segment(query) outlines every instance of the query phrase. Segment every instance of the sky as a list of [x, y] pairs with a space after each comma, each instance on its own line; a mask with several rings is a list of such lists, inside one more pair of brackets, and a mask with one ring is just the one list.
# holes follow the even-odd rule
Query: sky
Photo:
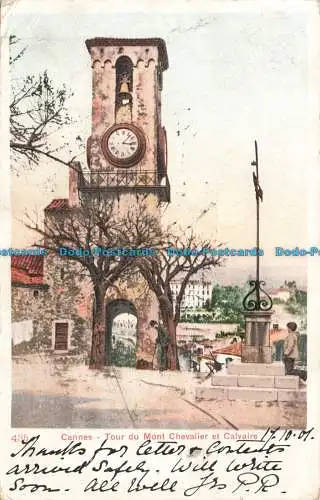
[[[90, 58], [85, 45], [85, 39], [96, 37], [162, 37], [166, 42], [170, 68], [165, 72], [162, 96], [162, 121], [167, 130], [168, 142], [168, 172], [171, 185], [171, 203], [164, 216], [170, 221], [175, 220], [187, 225], [191, 223], [205, 238], [213, 238], [232, 248], [252, 248], [255, 244], [255, 199], [250, 162], [254, 159], [254, 140], [258, 141], [260, 165], [260, 181], [264, 194], [261, 210], [261, 246], [265, 252], [261, 269], [288, 270], [288, 279], [293, 274], [305, 281], [307, 263], [304, 257], [275, 257], [274, 247], [294, 248], [320, 245], [308, 232], [309, 194], [316, 145], [314, 130], [318, 111], [313, 105], [313, 77], [310, 65], [310, 16], [309, 10], [281, 9], [228, 9], [178, 10], [172, 13], [164, 8], [162, 13], [150, 10], [142, 12], [113, 12], [105, 10], [99, 9], [46, 14], [39, 11], [23, 14], [13, 7], [8, 18], [8, 33], [15, 34], [28, 49], [12, 72], [12, 81], [29, 73], [38, 73], [46, 69], [57, 83], [65, 83], [74, 91], [69, 110], [78, 123], [64, 132], [74, 145], [77, 134], [85, 138], [90, 135], [91, 119], [91, 75]], [[64, 167], [44, 161], [37, 168], [12, 175], [12, 247], [30, 246], [34, 238], [20, 222], [25, 211], [40, 214], [51, 198], [68, 197], [68, 173]], [[254, 270], [254, 257], [239, 258], [231, 257], [227, 266]], [[209, 207], [207, 215], [201, 217], [201, 212]]]

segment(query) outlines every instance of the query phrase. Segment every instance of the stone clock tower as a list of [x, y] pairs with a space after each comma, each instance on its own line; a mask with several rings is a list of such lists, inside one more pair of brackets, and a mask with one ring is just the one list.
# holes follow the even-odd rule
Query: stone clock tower
[[[168, 67], [166, 46], [163, 40], [157, 38], [137, 39], [94, 38], [86, 41], [92, 64], [92, 132], [87, 142], [87, 171], [80, 174], [79, 183], [79, 193], [82, 199], [88, 199], [99, 196], [99, 199], [113, 199], [118, 213], [123, 215], [125, 210], [133, 210], [139, 200], [143, 199], [152, 213], [160, 213], [159, 208], [160, 204], [170, 202], [170, 187], [167, 175], [167, 154], [166, 133], [161, 121], [161, 98], [163, 73]], [[154, 350], [155, 332], [150, 330], [149, 323], [151, 319], [158, 320], [158, 301], [140, 277], [136, 277], [131, 283], [120, 279], [115, 287], [108, 289], [105, 299], [106, 309], [106, 363], [110, 362], [110, 353], [113, 347], [113, 321], [116, 316], [125, 312], [135, 315], [137, 319], [136, 344], [136, 367], [150, 367]]]
[[170, 188], [167, 175], [167, 157], [166, 132], [161, 123], [161, 97], [163, 72], [168, 68], [168, 59], [164, 41], [156, 38], [146, 39], [129, 39], [96, 38], [85, 41], [90, 54], [92, 63], [92, 134], [87, 143], [87, 158], [90, 174], [87, 178], [88, 189], [92, 189], [97, 184], [106, 197], [115, 195], [119, 198], [125, 194], [132, 193], [153, 194], [158, 202], [170, 202]]

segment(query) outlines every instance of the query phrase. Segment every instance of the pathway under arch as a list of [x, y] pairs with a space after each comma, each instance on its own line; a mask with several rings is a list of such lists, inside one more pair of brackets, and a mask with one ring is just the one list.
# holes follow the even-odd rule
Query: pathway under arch
[[137, 334], [138, 328], [138, 317], [136, 309], [133, 303], [125, 299], [118, 299], [110, 301], [106, 305], [106, 319], [105, 360], [107, 365], [125, 366], [136, 367]]

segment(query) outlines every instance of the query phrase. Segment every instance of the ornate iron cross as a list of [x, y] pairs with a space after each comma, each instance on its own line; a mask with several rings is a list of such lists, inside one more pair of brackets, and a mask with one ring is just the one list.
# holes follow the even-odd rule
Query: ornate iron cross
[[[246, 311], [267, 311], [271, 309], [273, 304], [270, 296], [262, 289], [262, 285], [265, 285], [265, 282], [260, 280], [260, 204], [263, 200], [263, 191], [259, 182], [259, 172], [258, 147], [256, 139], [254, 143], [255, 147], [255, 160], [251, 162], [251, 166], [255, 166], [255, 171], [252, 172], [256, 201], [256, 279], [249, 282], [249, 283], [252, 288], [243, 300], [243, 306]], [[265, 295], [261, 299], [261, 291]]]

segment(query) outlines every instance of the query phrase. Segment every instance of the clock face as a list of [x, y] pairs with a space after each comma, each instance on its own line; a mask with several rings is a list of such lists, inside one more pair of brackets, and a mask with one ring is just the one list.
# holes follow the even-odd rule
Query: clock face
[[122, 127], [118, 128], [111, 133], [107, 141], [107, 147], [110, 153], [114, 158], [118, 160], [125, 159], [129, 159], [137, 153], [139, 145], [139, 140], [135, 132], [127, 128]]
[[142, 158], [144, 154], [146, 145], [145, 142], [145, 137], [142, 131], [134, 125], [130, 124], [125, 124], [121, 125], [115, 125], [105, 132], [102, 138], [101, 143], [102, 151], [111, 164], [121, 167], [129, 167], [138, 163]]

